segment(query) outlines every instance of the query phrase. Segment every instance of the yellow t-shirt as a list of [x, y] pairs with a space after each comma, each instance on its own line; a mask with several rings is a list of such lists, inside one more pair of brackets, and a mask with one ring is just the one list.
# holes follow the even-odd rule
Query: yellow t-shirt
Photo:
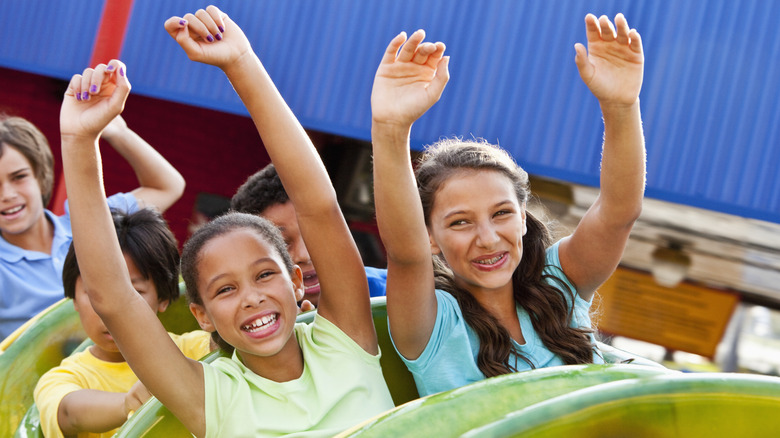
[[[107, 362], [94, 357], [88, 349], [64, 359], [59, 366], [51, 369], [39, 379], [34, 392], [34, 399], [40, 414], [40, 424], [45, 437], [50, 438], [63, 438], [57, 419], [59, 404], [66, 395], [77, 390], [87, 389], [111, 392], [126, 392], [139, 380], [126, 362]], [[210, 352], [210, 333], [203, 331], [194, 331], [183, 335], [169, 334], [183, 353], [190, 358], [199, 359]], [[78, 438], [110, 438], [117, 429], [103, 433], [79, 433]]]

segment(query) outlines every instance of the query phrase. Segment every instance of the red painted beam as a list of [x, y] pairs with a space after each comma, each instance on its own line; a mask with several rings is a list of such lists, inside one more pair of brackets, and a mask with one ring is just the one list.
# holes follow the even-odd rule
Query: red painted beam
[[[101, 63], [106, 63], [112, 59], [118, 59], [121, 53], [134, 0], [105, 0], [103, 10], [93, 46], [91, 59], [89, 65], [94, 66]], [[50, 208], [55, 214], [60, 215], [64, 214], [64, 202], [66, 198], [66, 190], [63, 175], [60, 175], [54, 189], [54, 193], [50, 202]]]

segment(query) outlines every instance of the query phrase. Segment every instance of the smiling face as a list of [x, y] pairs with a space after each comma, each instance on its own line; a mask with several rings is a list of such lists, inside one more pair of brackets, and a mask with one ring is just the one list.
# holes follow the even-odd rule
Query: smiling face
[[15, 148], [7, 145], [3, 145], [0, 160], [0, 231], [5, 239], [11, 243], [22, 240], [25, 233], [28, 233], [36, 227], [44, 225], [46, 220], [43, 213], [44, 209], [41, 192], [41, 188], [35, 176], [33, 167], [26, 157]]
[[[82, 278], [76, 278], [75, 288], [74, 307], [78, 314], [82, 325], [89, 338], [96, 344], [89, 349], [91, 353], [99, 359], [110, 362], [125, 362], [113, 338], [108, 331], [103, 322], [93, 308], [86, 292]], [[130, 257], [125, 255], [125, 260], [133, 286], [154, 312], [162, 312], [167, 308], [169, 301], [159, 301], [157, 291], [153, 281], [142, 276], [137, 267]]]
[[293, 334], [293, 329], [298, 311], [297, 302], [303, 295], [301, 272], [298, 268], [290, 275], [282, 258], [271, 244], [253, 229], [241, 227], [222, 234], [205, 243], [198, 253], [198, 288], [202, 304], [191, 304], [190, 308], [204, 330], [218, 332], [221, 338], [238, 350], [245, 365], [260, 375], [265, 363], [276, 363], [278, 367], [300, 356], [300, 348]]
[[501, 172], [489, 170], [463, 170], [453, 174], [441, 185], [435, 196], [429, 219], [429, 230], [432, 252], [443, 256], [455, 276], [456, 282], [477, 297], [484, 292], [499, 290], [511, 293], [512, 275], [522, 259], [522, 238], [526, 231], [524, 206], [519, 203], [511, 180]]
[[265, 209], [260, 216], [266, 218], [279, 228], [293, 262], [299, 266], [302, 272], [305, 292], [304, 299], [309, 300], [313, 305], [317, 306], [319, 301], [320, 293], [320, 286], [319, 281], [299, 228], [295, 209], [292, 202], [287, 202], [273, 205]]

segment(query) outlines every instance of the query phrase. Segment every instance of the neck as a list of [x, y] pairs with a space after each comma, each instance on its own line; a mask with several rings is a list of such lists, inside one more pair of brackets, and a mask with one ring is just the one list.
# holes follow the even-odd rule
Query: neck
[[513, 282], [509, 282], [508, 284], [496, 289], [488, 289], [469, 287], [465, 288], [487, 312], [489, 312], [509, 333], [512, 338], [519, 343], [524, 343], [524, 339], [517, 314], [516, 308], [516, 304], [513, 292]]
[[41, 214], [40, 218], [27, 230], [19, 234], [9, 234], [2, 231], [2, 237], [9, 243], [20, 248], [31, 251], [36, 251], [51, 255], [51, 250], [54, 234], [54, 226], [48, 219], [45, 214]]
[[293, 334], [285, 347], [275, 355], [266, 357], [254, 355], [250, 353], [242, 352], [238, 353], [244, 365], [256, 374], [271, 381], [280, 382], [292, 381], [301, 377], [304, 369], [304, 361], [302, 351], [297, 341], [295, 334]]

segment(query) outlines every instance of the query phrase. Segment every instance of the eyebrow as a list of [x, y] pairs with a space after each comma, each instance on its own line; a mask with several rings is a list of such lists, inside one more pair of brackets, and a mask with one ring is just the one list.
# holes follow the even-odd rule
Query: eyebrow
[[[443, 219], [447, 219], [453, 216], [454, 216], [467, 213], [467, 211], [465, 210], [457, 210], [450, 212], [443, 216]], [[500, 201], [496, 203], [491, 207], [493, 208], [497, 208], [502, 206], [506, 204], [511, 204], [513, 203], [511, 199], [505, 199], [507, 200]]]
[[[206, 286], [206, 290], [210, 289], [214, 283], [222, 278], [230, 275], [229, 271], [217, 275], [213, 277], [207, 282]], [[278, 267], [278, 263], [271, 257], [262, 257], [252, 262], [250, 266], [254, 266], [269, 262], [273, 263]]]
[[9, 174], [12, 176], [13, 176], [23, 172], [32, 172], [32, 171], [31, 167], [28, 166], [14, 171]]

